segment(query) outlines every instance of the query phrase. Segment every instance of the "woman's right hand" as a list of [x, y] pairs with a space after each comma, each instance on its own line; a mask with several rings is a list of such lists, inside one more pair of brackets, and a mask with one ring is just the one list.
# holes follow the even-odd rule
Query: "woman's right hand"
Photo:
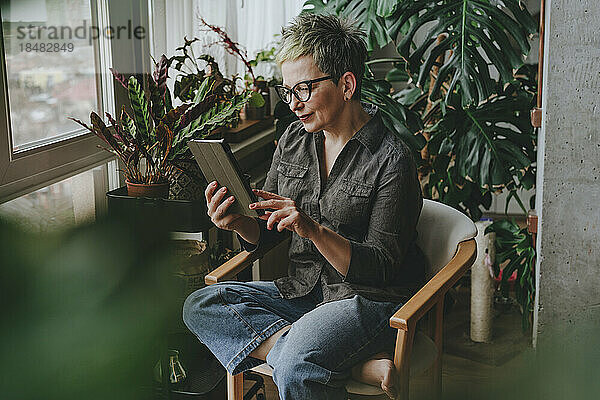
[[229, 196], [225, 198], [227, 191], [227, 187], [222, 187], [218, 190], [218, 183], [214, 181], [207, 185], [205, 192], [207, 207], [207, 213], [210, 217], [214, 225], [221, 229], [231, 231], [235, 230], [240, 224], [245, 216], [237, 214], [228, 213], [228, 208], [233, 204], [235, 200], [234, 196]]

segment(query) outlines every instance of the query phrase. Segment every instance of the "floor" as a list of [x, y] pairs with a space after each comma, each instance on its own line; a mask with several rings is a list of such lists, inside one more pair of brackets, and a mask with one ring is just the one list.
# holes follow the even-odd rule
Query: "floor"
[[[494, 336], [491, 344], [481, 344], [470, 341], [469, 334], [469, 278], [465, 277], [459, 287], [451, 294], [455, 302], [445, 316], [445, 352], [443, 358], [443, 398], [467, 400], [486, 398], [486, 394], [499, 393], [506, 381], [511, 379], [511, 375], [524, 366], [532, 353], [529, 339], [530, 335], [522, 331], [520, 315], [517, 306], [499, 302], [495, 305], [493, 326]], [[411, 399], [427, 399], [432, 398], [429, 376], [425, 375], [411, 379], [410, 395]], [[266, 399], [271, 400], [279, 399], [276, 387], [270, 377], [265, 377]], [[252, 383], [246, 382], [245, 389]]]

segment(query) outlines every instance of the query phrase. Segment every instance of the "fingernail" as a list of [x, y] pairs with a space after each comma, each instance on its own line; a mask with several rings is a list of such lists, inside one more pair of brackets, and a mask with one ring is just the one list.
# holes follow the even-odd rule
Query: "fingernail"
[[228, 188], [225, 187], [221, 188], [222, 193], [223, 192], [226, 192], [228, 190], [226, 189]]
[[255, 204], [253, 203], [249, 205], [250, 210], [251, 209], [255, 208]]
[[234, 199], [234, 196], [230, 196], [229, 199], [229, 201], [234, 201], [235, 197]]

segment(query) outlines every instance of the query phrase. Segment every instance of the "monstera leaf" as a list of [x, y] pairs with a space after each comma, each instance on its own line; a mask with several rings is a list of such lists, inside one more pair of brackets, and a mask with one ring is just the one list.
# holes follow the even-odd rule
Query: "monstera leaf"
[[[535, 23], [526, 8], [522, 6], [520, 0], [414, 0], [412, 1], [399, 1], [388, 6], [384, 15], [388, 24], [388, 33], [394, 33], [408, 21], [413, 18], [410, 28], [398, 45], [398, 52], [408, 60], [409, 70], [414, 73], [418, 72], [418, 84], [422, 87], [428, 78], [440, 55], [449, 54], [440, 67], [431, 96], [437, 96], [443, 83], [448, 83], [447, 94], [452, 93], [455, 89], [460, 88], [463, 105], [478, 104], [493, 94], [495, 83], [493, 76], [497, 70], [503, 83], [509, 83], [513, 78], [513, 70], [523, 65], [523, 56], [529, 52], [530, 47], [528, 41], [529, 36], [537, 31]], [[424, 40], [414, 46], [416, 32], [424, 32]], [[437, 40], [441, 34], [442, 40]]]
[[361, 100], [367, 103], [377, 105], [381, 113], [383, 121], [387, 128], [394, 132], [415, 152], [420, 151], [425, 144], [425, 140], [421, 133], [415, 133], [422, 129], [422, 124], [418, 114], [410, 110], [395, 100], [390, 95], [391, 86], [389, 82], [384, 80], [377, 80], [365, 77], [361, 91]]
[[[433, 180], [438, 186], [441, 182], [452, 180], [452, 176], [464, 178], [465, 181], [474, 182], [483, 191], [495, 191], [507, 189], [518, 202], [522, 204], [516, 193], [516, 189], [530, 189], [534, 183], [533, 163], [536, 159], [536, 136], [528, 118], [532, 94], [521, 88], [518, 82], [514, 82], [499, 94], [488, 101], [476, 107], [461, 108], [457, 96], [452, 96], [444, 107], [442, 119], [431, 130], [431, 138], [428, 144], [428, 150], [437, 157], [432, 166], [434, 170]], [[443, 186], [452, 186], [446, 182]]]
[[392, 6], [384, 3], [396, 3], [398, 0], [390, 0], [386, 1], [378, 0], [309, 0], [305, 2], [303, 7], [305, 11], [322, 14], [334, 14], [356, 22], [359, 28], [365, 31], [367, 35], [366, 39], [368, 51], [384, 46], [393, 40], [388, 33], [386, 28], [385, 19], [378, 15], [378, 12], [386, 11]]

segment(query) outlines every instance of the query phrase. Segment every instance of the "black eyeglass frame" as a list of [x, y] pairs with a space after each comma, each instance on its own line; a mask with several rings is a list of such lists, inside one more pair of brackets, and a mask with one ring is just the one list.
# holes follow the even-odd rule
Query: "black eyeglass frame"
[[[294, 95], [299, 102], [305, 102], [310, 100], [312, 93], [312, 84], [334, 78], [331, 76], [325, 76], [320, 78], [298, 82], [291, 89], [286, 87], [282, 85], [276, 85], [274, 86], [278, 95], [283, 102], [287, 104], [291, 104], [292, 96], [289, 97], [289, 101], [285, 101], [283, 97], [280, 92], [280, 89], [290, 92]], [[304, 100], [300, 99], [295, 89], [302, 84], [308, 84], [308, 97]]]

